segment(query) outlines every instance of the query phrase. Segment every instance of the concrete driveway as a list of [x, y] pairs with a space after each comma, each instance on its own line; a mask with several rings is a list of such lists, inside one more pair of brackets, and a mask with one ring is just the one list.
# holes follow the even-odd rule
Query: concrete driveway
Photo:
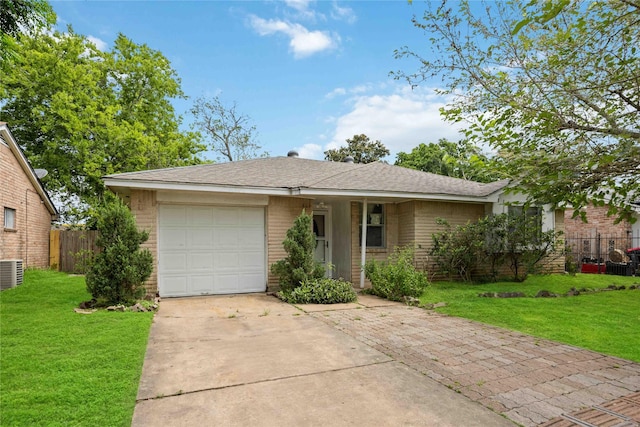
[[171, 299], [163, 300], [151, 329], [132, 426], [234, 425], [294, 426], [347, 425], [514, 426], [510, 421], [412, 369], [340, 330], [315, 317], [263, 294]]

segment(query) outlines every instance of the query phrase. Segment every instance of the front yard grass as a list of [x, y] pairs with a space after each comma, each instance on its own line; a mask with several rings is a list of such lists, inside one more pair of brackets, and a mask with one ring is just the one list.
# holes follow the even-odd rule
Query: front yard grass
[[[605, 275], [577, 274], [576, 276], [558, 275], [531, 276], [523, 283], [508, 282], [484, 284], [474, 284], [455, 282], [433, 282], [419, 298], [422, 304], [446, 302], [447, 306], [437, 309], [438, 312], [466, 318], [581, 347], [635, 361], [640, 363], [640, 335], [638, 327], [640, 323], [640, 290], [621, 290], [590, 293], [572, 297], [544, 298], [533, 298], [539, 290], [546, 290], [558, 294], [564, 294], [572, 288], [589, 288], [602, 289], [612, 284], [628, 286], [640, 283], [640, 278]], [[528, 296], [524, 298], [485, 298], [477, 295], [486, 292], [523, 292]]]
[[80, 302], [90, 299], [85, 286], [84, 277], [49, 271], [30, 270], [25, 272], [24, 283], [16, 288], [0, 292], [0, 425], [45, 425], [49, 426], [86, 425], [125, 426], [131, 422], [152, 317], [152, 313], [98, 311], [92, 314], [78, 314], [73, 311]]

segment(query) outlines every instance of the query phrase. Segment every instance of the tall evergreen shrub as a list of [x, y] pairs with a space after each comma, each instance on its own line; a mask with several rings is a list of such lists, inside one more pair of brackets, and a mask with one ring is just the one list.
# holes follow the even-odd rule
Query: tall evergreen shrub
[[95, 299], [101, 303], [110, 304], [128, 303], [144, 295], [144, 281], [151, 275], [153, 262], [152, 255], [148, 249], [141, 250], [140, 245], [148, 240], [148, 231], [138, 231], [134, 218], [129, 209], [118, 199], [98, 209], [97, 216], [97, 230], [100, 232], [95, 244], [102, 249], [94, 258], [86, 276], [87, 289]]
[[314, 260], [314, 252], [316, 244], [316, 239], [313, 233], [312, 226], [312, 216], [308, 214], [303, 210], [300, 216], [297, 217], [293, 226], [286, 232], [286, 238], [283, 243], [284, 248], [288, 255], [287, 257], [271, 265], [271, 272], [279, 278], [279, 283], [282, 291], [289, 291], [295, 289], [303, 282], [310, 280], [322, 278], [325, 273], [324, 267], [318, 262]]

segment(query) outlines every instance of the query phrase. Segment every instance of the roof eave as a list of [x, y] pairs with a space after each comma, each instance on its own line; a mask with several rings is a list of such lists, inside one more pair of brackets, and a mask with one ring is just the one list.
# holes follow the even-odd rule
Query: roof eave
[[13, 136], [10, 131], [6, 123], [0, 121], [0, 132], [19, 163], [21, 167], [34, 187], [50, 213], [53, 220], [58, 219], [59, 213], [37, 176], [34, 170]]
[[237, 186], [205, 184], [170, 182], [163, 182], [148, 180], [130, 180], [116, 179], [105, 177], [104, 181], [106, 186], [112, 189], [125, 188], [147, 190], [197, 191], [206, 192], [219, 192], [241, 194], [249, 194], [308, 197], [312, 198], [319, 197], [345, 197], [353, 199], [372, 198], [381, 199], [430, 200], [462, 202], [489, 203], [498, 201], [498, 194], [494, 193], [484, 196], [456, 195], [451, 194], [417, 193], [393, 191], [352, 190], [324, 189], [301, 187], [271, 187]]
[[288, 188], [264, 187], [236, 186], [207, 184], [186, 183], [172, 182], [163, 182], [148, 180], [130, 180], [114, 179], [105, 177], [104, 182], [106, 186], [113, 189], [120, 188], [126, 188], [146, 190], [165, 190], [188, 191], [213, 192], [218, 192], [242, 194], [282, 195], [292, 195], [292, 190]]
[[461, 195], [438, 193], [420, 193], [396, 191], [353, 190], [320, 189], [306, 188], [299, 188], [296, 195], [305, 195], [317, 197], [324, 196], [340, 196], [354, 198], [397, 199], [416, 200], [436, 200], [441, 201], [464, 202], [486, 203], [498, 201], [498, 194], [493, 193], [486, 196]]

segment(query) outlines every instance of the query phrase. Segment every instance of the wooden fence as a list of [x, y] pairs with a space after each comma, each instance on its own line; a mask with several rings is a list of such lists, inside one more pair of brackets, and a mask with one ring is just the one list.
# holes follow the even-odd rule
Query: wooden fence
[[81, 274], [85, 273], [88, 259], [99, 250], [95, 243], [98, 233], [96, 230], [51, 230], [50, 235], [50, 267], [56, 270], [71, 273]]

